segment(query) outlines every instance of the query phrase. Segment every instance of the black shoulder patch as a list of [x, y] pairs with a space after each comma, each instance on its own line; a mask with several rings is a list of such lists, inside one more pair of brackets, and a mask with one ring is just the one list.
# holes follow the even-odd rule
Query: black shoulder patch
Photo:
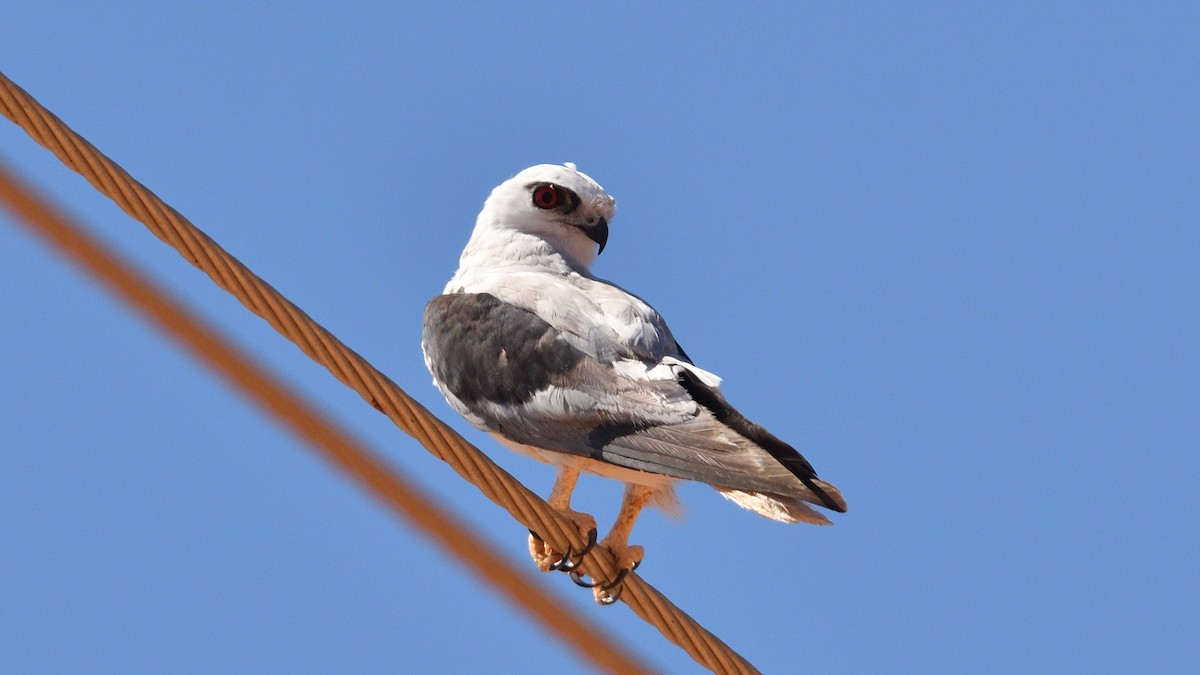
[[565, 341], [553, 327], [533, 313], [506, 303], [489, 294], [450, 294], [436, 297], [427, 304], [423, 320], [423, 343], [436, 377], [457, 398], [465, 404], [487, 401], [504, 404], [521, 404], [531, 399], [535, 393], [547, 387], [555, 377], [572, 369], [584, 355]]
[[711, 412], [718, 421], [765, 450], [793, 474], [815, 495], [820, 499], [825, 507], [838, 512], [845, 512], [844, 508], [813, 482], [816, 472], [808, 461], [795, 449], [760, 426], [750, 421], [728, 403], [720, 393], [707, 386], [688, 370], [680, 369], [679, 382], [696, 402]]

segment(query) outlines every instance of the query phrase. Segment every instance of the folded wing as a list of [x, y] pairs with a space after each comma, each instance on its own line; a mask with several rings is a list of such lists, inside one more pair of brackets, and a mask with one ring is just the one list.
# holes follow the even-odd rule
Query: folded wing
[[570, 338], [532, 312], [506, 303], [487, 293], [462, 293], [438, 296], [426, 308], [423, 330], [423, 347], [436, 384], [455, 408], [479, 427], [519, 443], [551, 451], [583, 456], [631, 469], [707, 483], [741, 505], [778, 520], [827, 521], [805, 504], [810, 503], [845, 512], [845, 501], [833, 486], [818, 480], [811, 466], [795, 449], [744, 417], [726, 401], [710, 376], [677, 357], [654, 362], [623, 358], [605, 362], [575, 346]]

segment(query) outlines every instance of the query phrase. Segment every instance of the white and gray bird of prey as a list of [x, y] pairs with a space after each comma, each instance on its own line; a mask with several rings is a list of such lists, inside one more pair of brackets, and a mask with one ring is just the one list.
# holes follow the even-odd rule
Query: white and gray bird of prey
[[[592, 274], [590, 268], [606, 242], [616, 203], [595, 181], [571, 164], [531, 166], [495, 188], [485, 202], [452, 280], [424, 309], [422, 349], [435, 384], [456, 411], [508, 447], [558, 467], [548, 502], [594, 536], [596, 522], [589, 516], [570, 510], [570, 497], [581, 470], [622, 481], [627, 485], [617, 520], [603, 541], [626, 570], [640, 562], [643, 548], [626, 544], [639, 511], [650, 501], [669, 508], [675, 504], [672, 484], [679, 479], [707, 483], [738, 505], [777, 521], [830, 524], [810, 503], [843, 513], [847, 505], [836, 487], [818, 479], [811, 465], [792, 447], [744, 417], [728, 403], [718, 387], [721, 379], [693, 364], [656, 311], [640, 298]], [[530, 539], [531, 555], [542, 570], [559, 569], [572, 552], [556, 552], [534, 535]]]

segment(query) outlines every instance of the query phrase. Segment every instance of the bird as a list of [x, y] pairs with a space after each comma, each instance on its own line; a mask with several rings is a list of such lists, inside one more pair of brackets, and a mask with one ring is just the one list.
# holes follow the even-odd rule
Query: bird
[[[777, 521], [831, 524], [814, 506], [845, 513], [847, 503], [835, 486], [819, 479], [811, 464], [794, 448], [744, 416], [727, 401], [720, 388], [721, 378], [693, 364], [658, 312], [642, 298], [592, 274], [591, 267], [606, 245], [617, 202], [595, 180], [570, 163], [533, 165], [495, 187], [487, 197], [451, 280], [425, 307], [422, 324], [422, 351], [433, 381], [453, 409], [506, 447], [557, 467], [547, 502], [595, 539], [595, 519], [570, 508], [571, 496], [581, 472], [623, 481], [625, 488], [617, 519], [600, 544], [611, 549], [623, 574], [639, 565], [645, 549], [627, 542], [640, 511], [651, 502], [671, 512], [678, 506], [672, 485], [681, 480], [707, 483], [735, 504]], [[571, 552], [556, 552], [531, 531], [530, 552], [540, 570], [569, 569]], [[596, 590], [598, 602], [611, 597], [611, 584]]]

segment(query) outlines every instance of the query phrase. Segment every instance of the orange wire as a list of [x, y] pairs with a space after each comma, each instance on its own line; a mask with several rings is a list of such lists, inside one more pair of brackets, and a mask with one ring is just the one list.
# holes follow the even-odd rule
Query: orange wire
[[293, 392], [217, 332], [87, 234], [28, 188], [0, 161], [0, 200], [24, 224], [167, 332], [247, 396], [395, 512], [407, 518], [505, 596], [523, 607], [532, 617], [596, 665], [615, 673], [647, 673], [651, 670], [634, 658], [596, 626], [576, 615], [511, 564], [499, 552], [409, 482], [387, 467], [375, 454]]
[[[398, 386], [279, 293], [43, 106], [0, 72], [0, 111], [84, 178], [210, 278], [371, 404], [523, 525], [538, 534], [556, 550], [582, 550], [586, 537], [569, 521], [404, 392]], [[723, 673], [755, 673], [754, 667], [636, 574], [626, 576], [621, 601], [704, 667]], [[618, 576], [615, 557], [606, 547], [598, 546], [578, 564], [582, 573], [598, 581], [611, 582]]]

